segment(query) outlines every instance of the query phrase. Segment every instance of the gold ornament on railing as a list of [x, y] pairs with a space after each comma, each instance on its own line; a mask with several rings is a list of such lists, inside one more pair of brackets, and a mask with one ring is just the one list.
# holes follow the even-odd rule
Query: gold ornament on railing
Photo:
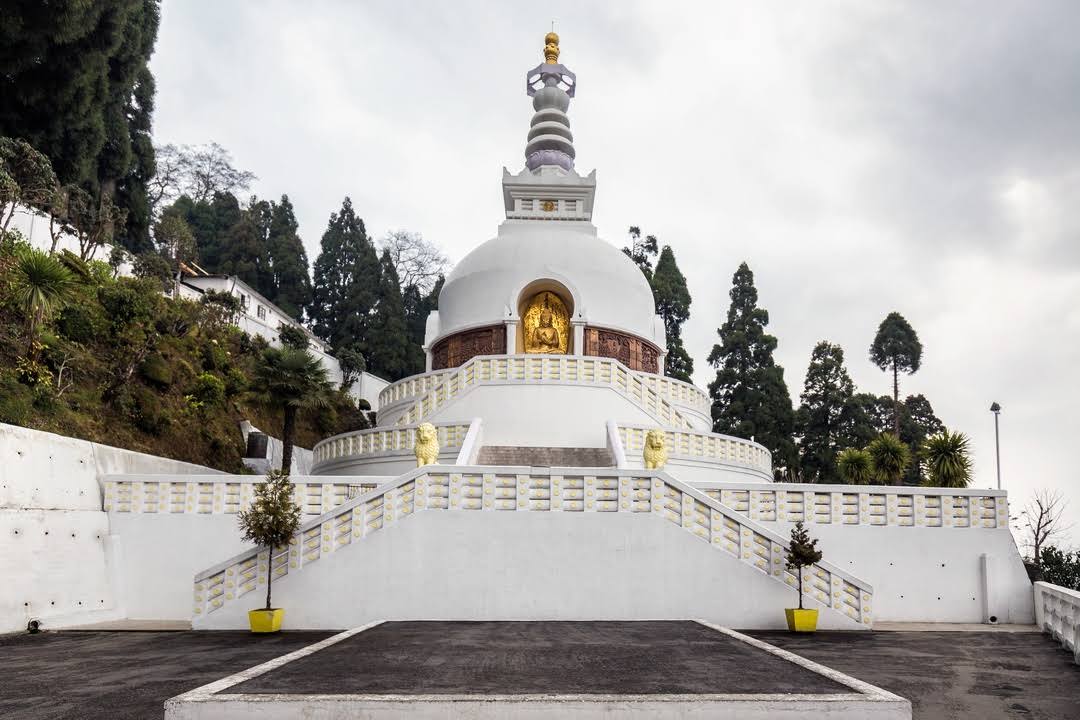
[[434, 424], [426, 422], [419, 425], [415, 431], [415, 438], [414, 449], [418, 468], [428, 465], [437, 464], [439, 452], [438, 434]]
[[645, 469], [662, 469], [667, 462], [666, 434], [663, 430], [657, 429], [652, 429], [647, 431], [645, 439], [645, 445], [643, 450], [644, 464]]

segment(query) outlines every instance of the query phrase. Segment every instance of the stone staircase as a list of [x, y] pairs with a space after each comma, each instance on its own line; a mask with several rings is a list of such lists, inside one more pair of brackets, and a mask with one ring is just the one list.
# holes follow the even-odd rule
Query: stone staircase
[[477, 459], [477, 465], [488, 465], [530, 467], [615, 467], [615, 462], [609, 449], [602, 447], [539, 447], [517, 446], [489, 446], [481, 447]]

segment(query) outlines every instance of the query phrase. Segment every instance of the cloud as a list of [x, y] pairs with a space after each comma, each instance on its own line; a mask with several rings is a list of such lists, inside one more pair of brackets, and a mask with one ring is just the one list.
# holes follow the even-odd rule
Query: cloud
[[927, 347], [923, 369], [903, 382], [903, 392], [926, 394], [946, 424], [973, 436], [978, 486], [994, 483], [993, 424], [988, 405], [1002, 403], [1002, 478], [1019, 506], [1035, 487], [1057, 487], [1072, 497], [1072, 514], [1080, 526], [1079, 477], [1069, 451], [1080, 431], [1080, 211], [1080, 46], [1070, 34], [1080, 21], [1080, 10], [1070, 2], [922, 4], [841, 2], [800, 6], [787, 3], [548, 3], [502, 2], [294, 3], [167, 3], [153, 68], [158, 80], [157, 140], [164, 142], [220, 142], [261, 179], [253, 190], [262, 196], [290, 195], [312, 258], [329, 215], [350, 194], [374, 236], [399, 226], [422, 232], [458, 259], [494, 233], [502, 218], [500, 168], [520, 169], [531, 107], [524, 93], [524, 73], [541, 61], [542, 36], [553, 18], [562, 37], [563, 61], [579, 74], [579, 94], [569, 110], [581, 169], [598, 168], [596, 222], [602, 235], [620, 246], [631, 223], [672, 245], [695, 298], [684, 336], [702, 386], [711, 376], [705, 360], [727, 308], [731, 275], [742, 259], [751, 263], [793, 398], [797, 399], [812, 346], [821, 338], [841, 343], [859, 389], [885, 394], [890, 383], [866, 358], [877, 324], [892, 309], [907, 315]]

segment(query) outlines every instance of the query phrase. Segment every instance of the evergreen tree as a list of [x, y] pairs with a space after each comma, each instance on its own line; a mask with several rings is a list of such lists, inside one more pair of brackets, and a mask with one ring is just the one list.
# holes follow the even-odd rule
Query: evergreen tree
[[841, 481], [837, 465], [837, 452], [850, 444], [852, 404], [854, 385], [843, 363], [843, 351], [841, 346], [822, 341], [813, 350], [796, 419], [800, 453], [801, 475], [804, 482], [833, 483]]
[[298, 235], [298, 226], [291, 203], [287, 195], [282, 195], [280, 202], [272, 206], [268, 234], [268, 248], [273, 274], [274, 295], [272, 299], [284, 311], [294, 318], [300, 319], [312, 300], [312, 287], [309, 273], [307, 256], [302, 242]]
[[656, 236], [650, 235], [642, 240], [640, 228], [636, 226], [631, 226], [628, 231], [631, 242], [630, 246], [622, 247], [622, 252], [633, 261], [641, 270], [651, 285], [653, 272], [652, 260], [658, 253], [658, 242]]
[[370, 326], [377, 301], [379, 282], [379, 259], [366, 233], [363, 221], [356, 215], [350, 199], [346, 197], [340, 211], [331, 215], [328, 227], [321, 240], [321, 249], [314, 268], [313, 300], [311, 308], [311, 316], [316, 334], [331, 344], [335, 351], [345, 349], [362, 354], [371, 366]]
[[409, 375], [411, 369], [409, 342], [400, 285], [395, 267], [389, 251], [384, 250], [380, 260], [377, 302], [369, 333], [368, 352], [365, 356], [369, 370], [375, 374], [393, 381]]
[[891, 370], [893, 377], [894, 435], [900, 436], [900, 410], [898, 376], [900, 371], [911, 374], [919, 370], [921, 364], [922, 346], [915, 331], [902, 315], [896, 312], [891, 312], [880, 325], [869, 351], [871, 361], [882, 370]]
[[234, 275], [265, 296], [269, 280], [272, 276], [267, 252], [255, 213], [245, 210], [237, 223], [227, 233], [222, 251], [218, 272], [228, 275]]
[[767, 310], [757, 307], [757, 292], [753, 282], [753, 274], [746, 263], [742, 263], [733, 277], [733, 286], [730, 292], [731, 302], [726, 322], [718, 330], [720, 341], [712, 349], [707, 361], [717, 369], [716, 377], [709, 387], [712, 403], [713, 431], [753, 439], [770, 450], [778, 476], [792, 477], [797, 469], [797, 452], [792, 437], [794, 430], [794, 415], [788, 390], [783, 377], [783, 368], [775, 364], [773, 354], [778, 340], [764, 331], [769, 321]]
[[438, 297], [445, 279], [441, 274], [428, 294], [422, 294], [419, 288], [415, 285], [407, 286], [402, 294], [407, 332], [410, 344], [409, 352], [410, 358], [410, 374], [424, 373], [426, 360], [423, 348], [423, 344], [425, 339], [427, 319], [431, 312], [438, 309]]
[[[0, 30], [0, 134], [26, 140], [49, 157], [62, 184], [83, 187], [97, 203], [116, 204], [121, 213], [112, 214], [107, 231], [137, 251], [149, 248], [145, 182], [153, 172], [153, 152], [148, 140], [154, 88], [148, 65], [158, 28], [159, 6], [158, 0], [60, 0], [44, 3], [33, 0], [17, 0], [4, 9]], [[134, 227], [126, 234], [118, 219], [129, 217]]]
[[196, 242], [196, 253], [199, 266], [210, 273], [223, 273], [222, 266], [223, 252], [227, 244], [226, 238], [229, 231], [241, 221], [243, 212], [236, 197], [227, 193], [217, 193], [210, 202], [193, 200], [186, 195], [179, 197], [171, 207], [178, 211], [190, 227]]
[[671, 246], [665, 245], [660, 253], [651, 282], [657, 314], [664, 320], [668, 354], [665, 361], [665, 375], [687, 382], [692, 382], [693, 361], [685, 349], [681, 339], [681, 326], [690, 316], [689, 308], [692, 301], [686, 284], [686, 280], [677, 265]]

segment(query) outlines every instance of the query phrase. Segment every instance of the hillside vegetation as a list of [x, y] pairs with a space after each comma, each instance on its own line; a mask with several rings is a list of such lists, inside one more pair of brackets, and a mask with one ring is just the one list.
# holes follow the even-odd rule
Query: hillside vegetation
[[[204, 465], [229, 472], [242, 472], [243, 445], [238, 423], [246, 419], [273, 436], [282, 426], [281, 412], [264, 407], [247, 391], [266, 341], [243, 333], [229, 323], [237, 309], [231, 296], [209, 296], [202, 302], [175, 300], [162, 294], [162, 282], [155, 278], [115, 278], [112, 267], [100, 261], [83, 262], [70, 253], [53, 256], [30, 251], [16, 235], [8, 233], [0, 243], [0, 421]], [[334, 392], [329, 407], [300, 415], [296, 430], [296, 444], [309, 448], [322, 437], [368, 425], [363, 411], [342, 391]], [[27, 292], [49, 286], [55, 292], [44, 302], [31, 302]], [[39, 273], [29, 282], [27, 272]]]

